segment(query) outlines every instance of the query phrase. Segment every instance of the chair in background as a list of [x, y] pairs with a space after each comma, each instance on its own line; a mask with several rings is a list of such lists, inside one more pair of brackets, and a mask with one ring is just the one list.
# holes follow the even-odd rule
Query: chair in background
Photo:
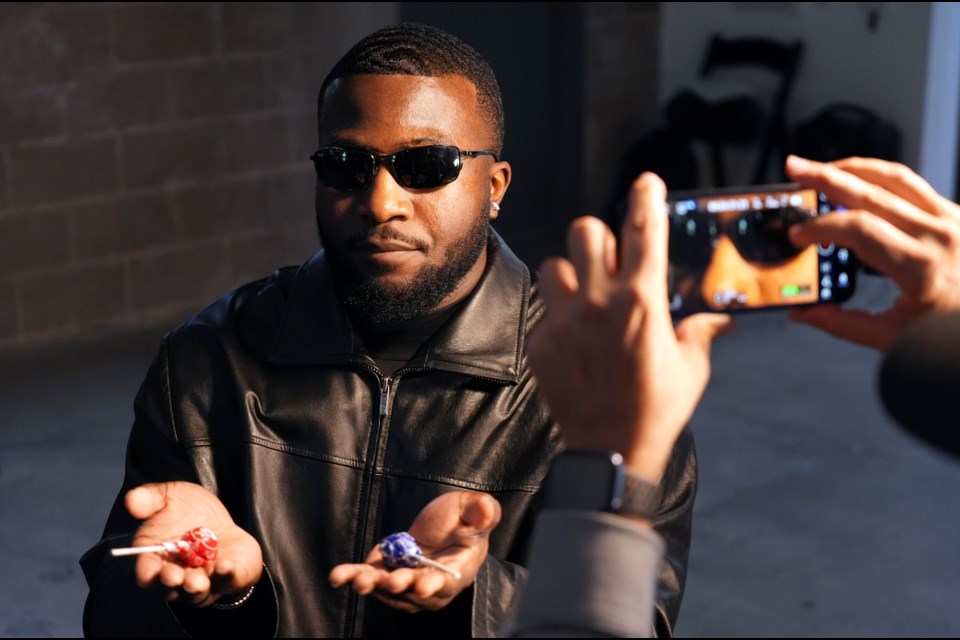
[[[758, 143], [759, 149], [752, 178], [755, 185], [766, 182], [768, 165], [775, 148], [782, 156], [786, 145], [786, 105], [792, 90], [804, 47], [802, 41], [782, 42], [760, 37], [729, 38], [713, 34], [700, 69], [701, 84], [680, 90], [664, 106], [669, 127], [693, 140], [705, 141], [709, 148], [715, 186], [726, 186], [727, 174], [724, 164], [724, 150], [730, 145]], [[741, 84], [729, 82], [739, 68], [760, 69], [773, 75], [773, 90], [766, 101], [755, 90], [747, 89]], [[722, 84], [725, 74], [728, 79], [728, 85]]]

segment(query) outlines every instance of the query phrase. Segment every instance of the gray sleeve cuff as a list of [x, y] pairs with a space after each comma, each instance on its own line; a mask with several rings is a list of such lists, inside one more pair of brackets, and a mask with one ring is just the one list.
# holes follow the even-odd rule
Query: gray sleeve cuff
[[509, 632], [514, 637], [561, 636], [572, 637], [595, 636], [644, 637], [652, 635], [657, 575], [665, 545], [659, 535], [624, 518], [599, 512], [557, 509], [542, 512], [537, 523], [530, 554], [528, 581], [522, 592], [517, 617]]

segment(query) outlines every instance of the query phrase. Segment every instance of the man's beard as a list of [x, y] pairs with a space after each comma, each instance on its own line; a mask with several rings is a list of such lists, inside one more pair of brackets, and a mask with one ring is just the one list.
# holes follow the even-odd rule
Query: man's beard
[[365, 277], [353, 270], [335, 245], [325, 242], [322, 228], [320, 235], [334, 278], [334, 285], [339, 299], [352, 315], [358, 315], [368, 322], [380, 325], [391, 325], [400, 324], [425, 316], [436, 309], [440, 304], [460, 283], [477, 261], [485, 249], [490, 230], [487, 215], [480, 215], [469, 232], [447, 250], [442, 265], [427, 265], [420, 270], [408, 285], [402, 288], [379, 286], [373, 277]]

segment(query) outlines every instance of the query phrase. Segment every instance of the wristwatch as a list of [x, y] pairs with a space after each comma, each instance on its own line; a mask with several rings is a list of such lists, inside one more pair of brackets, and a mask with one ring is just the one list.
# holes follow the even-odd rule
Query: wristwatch
[[660, 487], [628, 472], [621, 454], [612, 451], [565, 450], [554, 458], [544, 483], [544, 509], [576, 509], [608, 512], [621, 515], [651, 519], [658, 512], [661, 500]]

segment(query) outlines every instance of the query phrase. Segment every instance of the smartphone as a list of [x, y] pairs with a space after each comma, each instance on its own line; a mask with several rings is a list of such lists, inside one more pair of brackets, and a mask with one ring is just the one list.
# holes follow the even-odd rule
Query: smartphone
[[672, 192], [667, 203], [669, 221], [669, 292], [671, 313], [676, 317], [704, 311], [727, 312], [784, 308], [803, 305], [843, 303], [855, 292], [858, 264], [852, 253], [845, 247], [814, 245], [798, 249], [790, 241], [786, 232], [793, 225], [818, 215], [842, 215], [842, 208], [835, 208], [821, 192], [795, 184], [777, 184], [747, 187]]

